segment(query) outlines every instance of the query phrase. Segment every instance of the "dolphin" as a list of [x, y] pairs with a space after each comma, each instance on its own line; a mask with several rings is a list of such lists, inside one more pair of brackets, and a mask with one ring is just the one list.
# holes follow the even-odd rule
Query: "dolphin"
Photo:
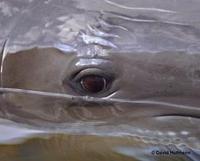
[[[86, 45], [77, 52], [67, 53], [55, 48], [36, 48], [20, 51], [14, 54], [8, 54], [3, 63], [1, 110], [1, 117], [7, 119], [20, 123], [25, 123], [37, 127], [49, 129], [59, 128], [68, 133], [80, 133], [120, 136], [127, 136], [138, 137], [142, 142], [162, 144], [164, 145], [169, 143], [177, 145], [181, 144], [185, 144], [190, 147], [198, 149], [200, 144], [199, 139], [199, 91], [198, 71], [199, 55], [191, 55], [183, 52], [177, 53], [171, 53], [167, 52], [159, 53], [111, 53], [97, 45]], [[84, 50], [97, 52], [97, 55], [86, 54]], [[117, 151], [123, 154], [123, 150]], [[95, 130], [91, 127], [96, 127]]]
[[[153, 159], [151, 152], [162, 151], [167, 152], [166, 148], [177, 149], [190, 153], [182, 157], [195, 161], [199, 159], [200, 139], [200, 63], [199, 46], [200, 32], [199, 25], [195, 20], [195, 14], [187, 15], [181, 13], [185, 10], [190, 11], [197, 6], [196, 2], [190, 7], [185, 7], [175, 10], [168, 1], [163, 3], [160, 8], [150, 8], [144, 3], [138, 1], [132, 2], [127, 1], [127, 6], [117, 1], [104, 0], [102, 4], [91, 4], [92, 0], [70, 4], [63, 2], [48, 1], [42, 2], [37, 0], [29, 2], [23, 2], [1, 1], [1, 5], [9, 9], [5, 10], [1, 9], [3, 15], [0, 19], [1, 23], [1, 76], [0, 117], [21, 124], [25, 124], [36, 128], [49, 130], [50, 134], [56, 129], [59, 133], [96, 135], [117, 137], [128, 136], [139, 141], [138, 145], [145, 144], [146, 150], [142, 155], [137, 155], [138, 148], [133, 145], [113, 145], [112, 150], [117, 154], [144, 160], [148, 151], [147, 159]], [[152, 150], [152, 144], [167, 146], [162, 150]], [[166, 4], [170, 9], [164, 8]], [[71, 9], [66, 10], [66, 6]]]

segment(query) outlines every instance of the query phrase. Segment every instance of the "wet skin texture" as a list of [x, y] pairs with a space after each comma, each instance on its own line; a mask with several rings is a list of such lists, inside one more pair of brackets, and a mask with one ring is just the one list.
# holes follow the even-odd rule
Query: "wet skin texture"
[[[67, 94], [77, 96], [83, 96], [87, 95], [98, 98], [105, 97], [115, 98], [130, 101], [127, 103], [115, 103], [99, 104], [94, 101], [93, 103], [81, 102], [75, 102], [59, 98], [40, 97], [36, 95], [18, 94], [14, 94], [10, 93], [4, 94], [4, 99], [7, 103], [12, 104], [16, 108], [8, 108], [8, 111], [12, 113], [12, 110], [22, 115], [30, 114], [31, 118], [35, 118], [55, 122], [66, 122], [71, 120], [84, 118], [87, 120], [110, 118], [117, 116], [125, 116], [130, 113], [134, 117], [168, 115], [183, 115], [197, 117], [199, 116], [198, 110], [200, 91], [200, 77], [199, 75], [200, 55], [190, 55], [183, 53], [158, 53], [154, 54], [146, 53], [115, 53], [104, 50], [100, 47], [94, 45], [84, 47], [81, 52], [73, 53], [64, 53], [56, 49], [50, 48], [39, 49], [37, 48], [12, 54], [8, 54], [3, 65], [3, 87], [23, 89]], [[81, 78], [89, 75], [96, 75], [106, 79], [106, 87], [99, 92], [90, 93], [81, 86]], [[145, 110], [145, 104], [134, 104], [129, 102], [133, 100], [150, 100], [171, 103], [188, 106], [186, 109], [181, 109], [158, 104], [154, 105], [148, 104], [148, 110]], [[96, 51], [96, 55], [84, 53], [87, 49]], [[190, 110], [189, 106], [197, 107], [196, 110]], [[117, 112], [113, 115], [112, 108]], [[87, 109], [86, 113], [83, 109]]]
[[[15, 137], [17, 132], [30, 130], [29, 128], [21, 129], [21, 125], [42, 130], [59, 131], [62, 135], [55, 135], [45, 139], [35, 137], [20, 144], [10, 145], [0, 145], [0, 161], [81, 161], [123, 161], [135, 160], [150, 161], [199, 161], [200, 137], [200, 103], [199, 99], [200, 91], [200, 63], [199, 48], [200, 44], [199, 17], [199, 3], [195, 0], [186, 0], [180, 5], [178, 1], [144, 0], [108, 0], [100, 1], [90, 0], [42, 1], [38, 0], [24, 1], [0, 0], [0, 43], [6, 42], [2, 53], [13, 52], [7, 55], [2, 65], [3, 69], [1, 87], [8, 87], [7, 91], [1, 88], [0, 103], [0, 117], [15, 121], [6, 126], [0, 121], [0, 141], [8, 134]], [[169, 149], [171, 144], [179, 149], [183, 143], [192, 151], [192, 155], [176, 156], [152, 156], [152, 148]], [[5, 128], [14, 126], [17, 121], [17, 128], [12, 132], [6, 132]], [[56, 45], [61, 45], [65, 51], [58, 50]], [[56, 48], [43, 48], [47, 45]], [[66, 52], [66, 48], [70, 51], [78, 50], [74, 52]], [[22, 93], [19, 89], [26, 89]], [[29, 48], [30, 46], [39, 48]]]

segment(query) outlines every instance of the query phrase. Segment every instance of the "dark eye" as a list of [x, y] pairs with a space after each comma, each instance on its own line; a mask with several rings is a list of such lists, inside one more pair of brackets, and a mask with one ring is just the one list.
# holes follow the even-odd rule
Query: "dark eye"
[[88, 75], [83, 77], [80, 79], [81, 88], [86, 91], [86, 92], [91, 93], [93, 94], [98, 93], [102, 91], [106, 88], [107, 84], [107, 82], [106, 78], [102, 77], [104, 76], [92, 75]]
[[74, 73], [73, 72], [70, 78], [69, 76], [70, 80], [66, 78], [63, 83], [67, 90], [67, 84], [70, 85], [71, 89], [82, 95], [90, 95], [97, 96], [95, 95], [101, 96], [105, 95], [111, 92], [110, 88], [112, 87], [113, 79], [114, 81], [114, 76], [112, 73], [105, 71], [101, 69], [95, 68], [87, 68]]

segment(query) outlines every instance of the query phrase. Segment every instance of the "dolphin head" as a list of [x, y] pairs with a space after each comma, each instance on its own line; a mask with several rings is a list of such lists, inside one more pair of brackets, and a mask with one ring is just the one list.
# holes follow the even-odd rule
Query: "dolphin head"
[[[150, 16], [143, 13], [142, 7], [137, 14], [127, 12], [128, 16], [114, 10], [90, 14], [83, 11], [84, 6], [80, 4], [80, 8], [73, 13], [60, 10], [59, 15], [51, 15], [52, 19], [45, 23], [45, 15], [39, 21], [27, 21], [34, 19], [30, 14], [20, 13], [16, 20], [14, 27], [6, 28], [5, 33], [9, 32], [8, 38], [2, 50], [1, 73], [1, 117], [20, 122], [43, 127], [55, 127], [74, 132], [84, 132], [97, 134], [128, 135], [139, 136], [143, 141], [158, 142], [186, 143], [193, 147], [199, 148], [199, 129], [200, 103], [199, 99], [200, 93], [200, 67], [199, 44], [200, 32], [197, 24], [191, 25], [177, 20], [180, 16], [171, 11], [150, 9]], [[40, 8], [36, 7], [29, 11], [41, 15]], [[16, 28], [20, 22], [26, 22], [20, 29]], [[55, 8], [54, 2], [50, 2], [49, 9]], [[175, 21], [171, 19], [167, 20], [172, 14], [176, 17]], [[39, 24], [34, 27], [34, 23]], [[44, 8], [43, 4], [38, 3]], [[161, 15], [156, 14], [158, 11]]]

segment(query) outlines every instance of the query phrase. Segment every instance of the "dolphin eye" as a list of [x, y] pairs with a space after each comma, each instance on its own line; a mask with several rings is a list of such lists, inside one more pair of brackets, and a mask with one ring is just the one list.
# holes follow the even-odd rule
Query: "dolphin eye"
[[100, 95], [105, 95], [112, 91], [110, 91], [110, 89], [112, 86], [113, 81], [114, 79], [114, 75], [104, 70], [96, 68], [86, 68], [73, 73], [69, 79], [65, 79], [63, 83], [64, 83], [64, 86], [68, 84], [73, 90], [82, 95], [91, 95], [95, 96]]
[[104, 90], [107, 86], [107, 82], [106, 78], [102, 77], [104, 76], [94, 75], [85, 75], [87, 76], [83, 76], [80, 80], [81, 88], [86, 92], [93, 94], [98, 93]]

